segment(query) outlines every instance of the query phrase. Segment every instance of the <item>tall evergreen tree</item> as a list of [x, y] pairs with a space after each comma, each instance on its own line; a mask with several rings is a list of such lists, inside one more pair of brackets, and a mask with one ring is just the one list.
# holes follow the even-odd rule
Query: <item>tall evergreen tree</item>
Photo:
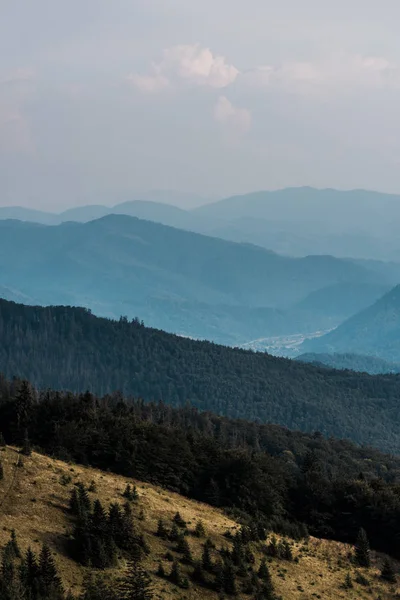
[[397, 579], [396, 578], [396, 572], [393, 565], [392, 561], [390, 559], [386, 558], [384, 561], [381, 571], [381, 578], [390, 583], [396, 583]]
[[23, 442], [21, 452], [23, 455], [27, 456], [31, 456], [32, 452], [31, 446], [29, 438], [28, 430], [26, 427], [24, 431]]
[[355, 561], [358, 566], [367, 568], [370, 567], [370, 548], [368, 539], [365, 529], [361, 528], [358, 534], [355, 546]]
[[49, 547], [47, 544], [43, 544], [39, 558], [39, 589], [42, 596], [51, 598], [51, 600], [62, 600], [64, 594], [62, 584], [58, 574], [56, 566]]
[[126, 576], [120, 583], [118, 588], [119, 600], [151, 600], [153, 597], [153, 588], [150, 577], [138, 562], [134, 561], [130, 561], [128, 564], [128, 570]]
[[203, 547], [203, 549], [201, 561], [202, 566], [205, 571], [212, 572], [213, 570], [213, 562], [211, 556], [210, 547], [206, 542]]

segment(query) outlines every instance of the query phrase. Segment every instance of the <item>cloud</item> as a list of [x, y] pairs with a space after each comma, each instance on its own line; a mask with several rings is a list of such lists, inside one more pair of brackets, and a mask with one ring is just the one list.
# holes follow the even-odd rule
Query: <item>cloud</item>
[[248, 71], [242, 78], [247, 84], [256, 87], [273, 87], [294, 92], [318, 92], [333, 88], [345, 90], [360, 88], [381, 88], [387, 86], [400, 87], [400, 71], [399, 66], [383, 57], [375, 56], [364, 56], [360, 54], [349, 55], [341, 53], [313, 62], [286, 62], [280, 65], [265, 65]]
[[248, 109], [235, 107], [225, 96], [220, 96], [214, 108], [214, 117], [216, 121], [225, 126], [229, 127], [229, 128], [238, 132], [245, 133], [250, 129], [252, 120], [251, 113]]
[[161, 91], [173, 83], [185, 83], [197, 86], [206, 86], [217, 89], [222, 89], [233, 83], [239, 75], [239, 70], [234, 66], [226, 62], [225, 57], [213, 54], [209, 48], [204, 48], [197, 44], [192, 45], [178, 45], [164, 50], [161, 62], [152, 64], [151, 73], [146, 75], [130, 74], [126, 79], [142, 92], [152, 92]]
[[155, 72], [155, 75], [146, 75], [132, 74], [127, 77], [127, 81], [130, 83], [140, 91], [144, 93], [157, 93], [170, 86], [170, 82], [169, 79], [160, 73]]

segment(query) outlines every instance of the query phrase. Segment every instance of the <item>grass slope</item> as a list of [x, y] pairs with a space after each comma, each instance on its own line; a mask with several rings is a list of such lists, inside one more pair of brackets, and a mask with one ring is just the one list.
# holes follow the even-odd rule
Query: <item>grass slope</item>
[[[174, 549], [170, 543], [159, 539], [154, 535], [159, 517], [169, 522], [178, 510], [191, 531], [199, 520], [203, 521], [207, 536], [219, 547], [229, 547], [230, 541], [223, 535], [228, 531], [234, 533], [240, 525], [219, 510], [148, 484], [143, 484], [109, 473], [66, 463], [35, 453], [30, 457], [23, 457], [23, 467], [16, 466], [19, 456], [15, 448], [3, 448], [0, 455], [6, 476], [0, 483], [0, 545], [4, 546], [9, 538], [11, 529], [15, 529], [21, 549], [25, 551], [29, 545], [37, 551], [43, 542], [48, 543], [53, 553], [65, 586], [75, 592], [79, 592], [86, 570], [69, 558], [66, 549], [69, 541], [72, 524], [67, 508], [70, 491], [74, 483], [79, 481], [88, 486], [95, 481], [96, 491], [90, 495], [94, 498], [98, 497], [106, 507], [113, 501], [123, 502], [122, 494], [127, 482], [136, 484], [139, 494], [136, 512], [143, 511], [144, 519], [138, 521], [138, 525], [146, 537], [152, 552], [145, 562], [146, 568], [153, 574], [166, 551]], [[355, 582], [357, 571], [348, 560], [352, 548], [344, 544], [311, 538], [308, 542], [292, 542], [293, 552], [298, 561], [290, 562], [273, 559], [269, 565], [276, 591], [286, 600], [332, 599], [380, 598], [384, 600], [395, 597], [397, 587], [385, 583], [379, 579], [379, 567], [383, 558], [373, 554], [372, 568], [362, 570], [362, 574], [369, 581], [368, 585], [361, 585]], [[192, 584], [189, 590], [180, 590], [167, 581], [152, 574], [156, 598], [178, 598], [190, 600], [200, 598], [218, 599], [216, 593]], [[200, 557], [202, 540], [190, 535], [188, 539], [195, 559]], [[352, 576], [354, 587], [348, 590], [343, 588], [343, 583], [348, 571]], [[257, 567], [261, 558], [260, 545], [253, 544]], [[110, 577], [118, 575], [117, 569], [109, 572]], [[240, 592], [238, 598], [245, 598]]]

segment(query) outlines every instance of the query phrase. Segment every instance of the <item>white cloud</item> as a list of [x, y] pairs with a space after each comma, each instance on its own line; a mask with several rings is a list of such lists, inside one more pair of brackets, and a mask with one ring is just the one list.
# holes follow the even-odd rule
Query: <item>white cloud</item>
[[132, 74], [127, 77], [127, 81], [139, 90], [144, 93], [156, 93], [161, 91], [166, 88], [170, 85], [168, 78], [163, 75], [155, 70], [154, 75], [146, 75]]
[[185, 82], [192, 85], [203, 86], [219, 89], [226, 87], [235, 81], [239, 74], [239, 70], [235, 66], [228, 64], [223, 56], [214, 55], [209, 48], [204, 48], [197, 44], [192, 45], [178, 45], [164, 50], [162, 59], [160, 63], [153, 63], [150, 74], [145, 75], [131, 74], [126, 78], [142, 92], [153, 92], [162, 90], [173, 82]]
[[216, 121], [228, 127], [233, 130], [243, 133], [247, 132], [250, 129], [252, 120], [251, 113], [248, 109], [235, 107], [225, 96], [220, 96], [214, 108], [214, 117]]

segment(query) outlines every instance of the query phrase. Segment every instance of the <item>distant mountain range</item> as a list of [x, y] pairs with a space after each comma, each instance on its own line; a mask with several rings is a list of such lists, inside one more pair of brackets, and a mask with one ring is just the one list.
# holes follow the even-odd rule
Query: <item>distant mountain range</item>
[[302, 346], [304, 352], [323, 353], [352, 353], [378, 357], [388, 361], [400, 362], [400, 286], [396, 286], [371, 306], [354, 315], [328, 334], [317, 339], [305, 341]]
[[[110, 207], [99, 205], [76, 207], [58, 214], [17, 207], [0, 207], [0, 219], [17, 219], [47, 224], [59, 224], [68, 220], [85, 222], [111, 214], [125, 214], [188, 230], [238, 242], [249, 242], [283, 254], [298, 256], [317, 254], [385, 260], [400, 260], [400, 243], [397, 232], [400, 221], [400, 196], [362, 190], [342, 191], [330, 189], [320, 190], [304, 187], [270, 191], [262, 191], [228, 198], [186, 210], [173, 205], [174, 201], [181, 204], [187, 196], [180, 197], [178, 193], [145, 193], [142, 198], [117, 204]], [[187, 198], [187, 206], [193, 206], [193, 199]], [[165, 203], [169, 198], [172, 204]]]
[[[21, 299], [26, 303], [84, 305], [100, 315], [118, 317], [122, 314], [132, 317], [138, 316], [150, 325], [181, 334], [236, 345], [257, 337], [295, 333], [307, 333], [336, 326], [345, 318], [369, 304], [397, 282], [397, 271], [377, 262], [371, 269], [368, 262], [361, 264], [328, 256], [310, 256], [303, 258], [284, 257], [254, 245], [233, 243], [123, 215], [109, 215], [87, 223], [67, 222], [57, 226], [47, 226], [33, 223], [9, 220], [0, 221], [0, 255], [1, 285], [7, 289], [6, 298]], [[335, 311], [330, 304], [326, 310], [322, 298], [334, 299], [335, 295], [341, 298]]]

